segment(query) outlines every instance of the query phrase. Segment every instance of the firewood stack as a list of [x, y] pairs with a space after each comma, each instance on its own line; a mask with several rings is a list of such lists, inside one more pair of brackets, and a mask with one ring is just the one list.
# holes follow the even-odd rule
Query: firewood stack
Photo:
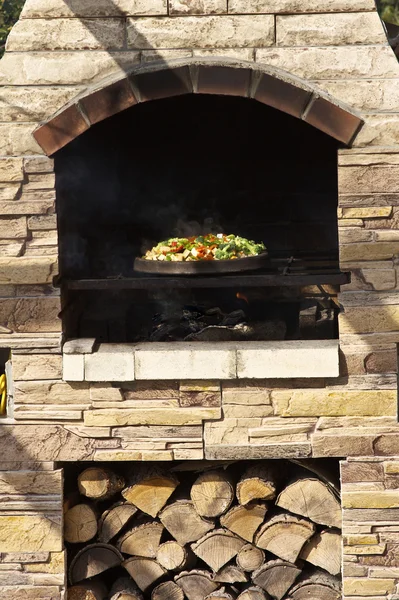
[[341, 596], [340, 570], [341, 566], [341, 508], [337, 488], [316, 470], [311, 471], [287, 461], [261, 461], [249, 463], [242, 462], [204, 466], [186, 464], [170, 469], [140, 465], [123, 477], [106, 468], [97, 466], [86, 469], [78, 476], [78, 490], [65, 498], [65, 539], [68, 547], [70, 584], [68, 600], [242, 600], [338, 600]]

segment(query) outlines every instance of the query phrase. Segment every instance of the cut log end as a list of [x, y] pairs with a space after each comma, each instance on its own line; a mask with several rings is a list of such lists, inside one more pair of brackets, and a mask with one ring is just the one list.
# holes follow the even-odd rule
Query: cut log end
[[246, 470], [238, 482], [236, 490], [237, 498], [241, 505], [246, 505], [255, 500], [271, 500], [275, 498], [276, 494], [276, 477], [271, 468], [261, 463], [253, 465]]
[[219, 587], [217, 583], [213, 579], [212, 574], [207, 571], [197, 570], [193, 570], [191, 571], [186, 571], [181, 573], [175, 577], [175, 581], [182, 589], [188, 600], [204, 600], [204, 598]]
[[110, 600], [143, 600], [143, 596], [133, 580], [127, 577], [119, 578], [114, 584], [111, 589], [110, 596]]
[[251, 544], [247, 544], [242, 547], [237, 555], [236, 560], [238, 566], [244, 571], [248, 572], [252, 572], [261, 567], [265, 561], [265, 555], [263, 550]]
[[215, 525], [212, 521], [202, 518], [196, 511], [193, 503], [185, 500], [178, 500], [163, 509], [159, 516], [160, 520], [165, 527], [180, 545], [184, 545], [188, 543], [197, 541], [210, 531], [214, 529]]
[[96, 467], [92, 467], [83, 471], [78, 477], [78, 487], [81, 494], [89, 498], [97, 500], [104, 500], [109, 498], [120, 492], [123, 488], [125, 484], [124, 478], [107, 469]]
[[144, 557], [155, 558], [160, 544], [160, 540], [165, 527], [160, 523], [155, 521], [149, 521], [151, 522], [144, 523], [128, 531], [120, 540], [118, 546], [121, 552], [134, 556], [140, 556]]
[[169, 473], [165, 473], [156, 469], [142, 471], [136, 475], [131, 485], [123, 490], [122, 494], [125, 499], [145, 513], [153, 517], [156, 517], [177, 487], [179, 482], [173, 474]]
[[252, 543], [255, 533], [263, 521], [267, 512], [267, 508], [265, 504], [258, 504], [250, 503], [245, 506], [239, 505], [232, 508], [224, 515], [220, 518], [221, 525], [246, 540]]
[[100, 542], [107, 543], [118, 535], [118, 534], [137, 513], [137, 508], [130, 504], [126, 503], [119, 503], [106, 511], [102, 515], [98, 525], [99, 532], [98, 533], [98, 538]]
[[230, 478], [226, 472], [219, 470], [214, 470], [203, 473], [199, 476], [191, 488], [191, 498], [194, 504], [196, 510], [199, 515], [205, 517], [218, 517], [227, 511], [231, 504], [234, 498], [234, 490]]
[[64, 519], [64, 537], [67, 542], [72, 543], [84, 543], [90, 541], [96, 536], [98, 527], [97, 522], [97, 514], [93, 507], [92, 507], [87, 504], [78, 504], [66, 512]]
[[342, 525], [342, 515], [341, 506], [336, 496], [329, 486], [318, 479], [310, 478], [301, 478], [288, 485], [280, 494], [277, 499], [276, 505], [292, 513], [304, 516], [316, 523], [330, 527], [341, 529]]
[[181, 587], [172, 581], [168, 581], [160, 584], [153, 589], [151, 596], [151, 600], [184, 600], [184, 593]]
[[275, 560], [267, 563], [254, 572], [252, 577], [253, 582], [276, 600], [281, 600], [292, 586], [301, 573], [301, 569], [295, 565], [283, 560]]
[[174, 541], [168, 541], [159, 546], [156, 556], [157, 561], [166, 569], [172, 571], [177, 571], [185, 569], [189, 566], [192, 566], [195, 561], [195, 557], [183, 546]]
[[153, 559], [144, 557], [139, 557], [135, 556], [123, 562], [122, 566], [126, 569], [141, 591], [145, 592], [150, 587], [166, 573], [166, 570]]
[[107, 596], [107, 589], [105, 585], [101, 582], [85, 582], [78, 585], [75, 585], [69, 588], [68, 589], [68, 600], [105, 600]]
[[311, 538], [307, 544], [304, 547], [301, 553], [301, 558], [315, 566], [323, 569], [332, 575], [338, 575], [341, 570], [341, 544], [342, 540], [339, 532], [335, 530], [324, 530]]
[[293, 600], [309, 600], [314, 598], [318, 600], [341, 600], [342, 596], [341, 591], [341, 585], [339, 580], [326, 573], [320, 572], [316, 572], [308, 578], [305, 578], [296, 585], [290, 591], [290, 597]]
[[69, 574], [70, 581], [74, 584], [79, 583], [85, 580], [96, 576], [108, 570], [118, 566], [122, 563], [123, 557], [117, 549], [111, 545], [103, 544], [91, 544], [80, 550], [71, 563]]
[[238, 597], [237, 600], [270, 600], [270, 596], [269, 595], [265, 593], [265, 591], [260, 588], [256, 586], [250, 586], [242, 592], [241, 593]]
[[235, 557], [245, 543], [242, 539], [230, 532], [222, 529], [218, 529], [210, 532], [196, 543], [191, 546], [193, 552], [215, 571], [219, 570], [228, 562]]
[[292, 563], [296, 561], [304, 545], [311, 537], [315, 531], [315, 525], [309, 521], [293, 515], [287, 514], [282, 514], [274, 517], [265, 523], [261, 528], [254, 541], [258, 547], [268, 551], [282, 559]]

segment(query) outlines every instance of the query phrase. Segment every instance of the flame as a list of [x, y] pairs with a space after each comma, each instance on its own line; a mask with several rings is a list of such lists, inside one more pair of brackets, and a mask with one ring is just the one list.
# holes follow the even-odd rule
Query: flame
[[244, 301], [248, 304], [249, 304], [249, 301], [247, 297], [243, 294], [239, 292], [236, 293], [236, 298], [239, 299], [243, 300]]

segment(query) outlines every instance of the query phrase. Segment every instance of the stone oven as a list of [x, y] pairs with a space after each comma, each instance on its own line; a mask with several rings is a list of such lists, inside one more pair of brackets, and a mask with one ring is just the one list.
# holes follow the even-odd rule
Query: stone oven
[[[192, 593], [179, 572], [167, 580], [177, 584], [156, 591], [165, 573], [142, 589], [146, 597], [162, 600], [165, 594], [195, 600], [223, 598], [297, 600], [309, 595], [302, 584], [316, 566], [330, 577], [325, 599], [399, 598], [399, 434], [397, 414], [397, 344], [399, 340], [399, 305], [397, 284], [399, 181], [399, 68], [372, 0], [27, 0], [0, 64], [0, 371], [8, 381], [0, 419], [0, 593], [3, 600], [66, 599], [68, 565], [72, 580], [93, 589], [70, 592], [71, 598], [108, 599], [113, 582], [112, 568], [104, 580], [107, 591], [88, 578], [76, 550], [89, 551], [70, 539], [78, 506], [90, 507], [96, 528], [88, 543], [108, 543], [95, 519], [117, 500], [129, 499], [129, 490], [151, 473], [181, 485], [154, 514], [137, 499], [123, 508], [139, 507], [140, 524], [150, 521], [149, 537], [165, 546], [177, 538], [164, 515], [175, 502], [190, 504], [198, 478], [211, 476], [234, 487], [232, 501], [212, 517], [195, 507], [200, 518], [211, 518], [220, 538], [209, 541], [210, 530], [190, 541], [186, 569], [194, 553], [199, 561], [194, 568], [210, 571], [205, 588], [196, 579]], [[228, 231], [264, 241], [271, 255], [269, 268], [244, 274], [185, 278], [141, 276], [133, 271], [133, 260], [161, 238], [176, 233], [203, 233]], [[318, 520], [281, 500], [294, 475], [295, 481], [316, 481], [338, 506], [335, 521]], [[249, 471], [277, 488], [270, 496], [254, 495], [259, 530], [248, 538], [231, 528], [234, 514], [245, 505], [236, 489]], [[304, 545], [296, 555], [279, 549], [278, 537], [267, 533], [277, 522], [302, 527]], [[138, 544], [125, 528], [113, 555], [127, 563], [137, 584]], [[266, 562], [257, 575], [236, 575], [243, 539], [259, 546], [249, 550]], [[87, 468], [103, 472], [115, 494], [87, 501]], [[282, 593], [265, 582], [265, 570], [273, 568], [295, 569], [295, 581]], [[319, 559], [330, 539], [339, 555], [329, 575]], [[182, 327], [198, 313], [203, 326]], [[252, 578], [258, 589], [247, 592], [245, 578]], [[159, 560], [159, 547], [144, 559]], [[209, 559], [205, 544], [218, 548]]]

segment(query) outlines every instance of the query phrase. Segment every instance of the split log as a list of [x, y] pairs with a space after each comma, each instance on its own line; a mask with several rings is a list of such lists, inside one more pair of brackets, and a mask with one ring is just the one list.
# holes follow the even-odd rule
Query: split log
[[316, 573], [298, 583], [290, 592], [290, 598], [293, 600], [311, 600], [315, 599], [320, 600], [341, 600], [341, 586], [339, 580], [326, 573], [316, 572]]
[[218, 517], [227, 511], [231, 504], [234, 498], [234, 491], [232, 483], [228, 474], [221, 470], [212, 470], [201, 474], [194, 483], [191, 489], [191, 499], [193, 502], [196, 510], [199, 515], [205, 517]]
[[107, 543], [115, 537], [138, 511], [138, 509], [129, 503], [122, 502], [116, 504], [108, 510], [103, 513], [98, 524], [98, 538], [100, 542]]
[[235, 506], [229, 510], [226, 514], [221, 517], [220, 521], [221, 525], [248, 541], [253, 543], [253, 538], [256, 531], [263, 521], [267, 511], [267, 508], [265, 504], [254, 504], [252, 503], [245, 506], [241, 505]]
[[311, 537], [315, 531], [315, 525], [309, 521], [293, 515], [287, 514], [281, 514], [274, 517], [265, 523], [255, 537], [255, 543], [258, 547], [268, 551], [282, 559], [292, 563], [296, 561], [304, 545]]
[[242, 547], [237, 555], [236, 560], [238, 566], [244, 571], [250, 572], [254, 571], [262, 566], [265, 561], [265, 555], [262, 549], [258, 548], [251, 544], [247, 544]]
[[67, 511], [64, 517], [64, 537], [67, 542], [72, 543], [82, 543], [90, 541], [96, 536], [98, 527], [97, 522], [97, 514], [93, 507], [87, 504], [77, 504]]
[[196, 511], [192, 502], [182, 500], [178, 500], [163, 509], [159, 516], [160, 520], [164, 526], [180, 545], [184, 546], [185, 544], [196, 541], [215, 528], [215, 524], [211, 521], [200, 517]]
[[213, 579], [210, 572], [202, 570], [193, 570], [191, 571], [185, 571], [175, 576], [174, 580], [182, 589], [188, 600], [204, 600], [205, 597], [218, 588], [218, 584]]
[[191, 545], [193, 552], [215, 571], [219, 571], [225, 564], [235, 557], [245, 543], [243, 540], [231, 532], [223, 529], [219, 529], [210, 532], [194, 544]]
[[145, 557], [139, 557], [135, 556], [124, 561], [122, 565], [128, 572], [140, 589], [140, 590], [144, 592], [165, 574], [166, 570], [153, 559]]
[[123, 477], [116, 474], [108, 469], [97, 467], [90, 467], [82, 472], [78, 477], [78, 487], [81, 494], [92, 499], [99, 500], [105, 500], [110, 498], [121, 491], [125, 485], [125, 481]]
[[232, 584], [237, 583], [246, 583], [248, 580], [247, 576], [240, 567], [233, 565], [226, 565], [215, 574], [214, 579], [215, 582]]
[[288, 485], [279, 495], [276, 502], [276, 505], [289, 511], [290, 512], [304, 516], [316, 523], [332, 527], [341, 528], [342, 524], [342, 517], [340, 504], [332, 490], [324, 483], [317, 479], [309, 478], [301, 478]]
[[275, 498], [276, 494], [276, 475], [270, 467], [264, 464], [254, 464], [247, 469], [241, 477], [237, 485], [236, 491], [238, 500], [241, 505], [246, 505], [255, 500], [271, 500]]
[[155, 587], [151, 594], [151, 600], [184, 600], [184, 593], [181, 587], [172, 581], [167, 581], [162, 583]]
[[78, 585], [73, 586], [68, 588], [68, 600], [105, 600], [108, 594], [106, 586], [102, 582], [98, 581], [92, 581], [90, 582], [84, 582]]
[[299, 466], [303, 469], [312, 473], [319, 479], [328, 485], [339, 500], [340, 498], [340, 482], [339, 469], [332, 469], [330, 463], [323, 460], [303, 459], [290, 459], [290, 462]]
[[223, 587], [222, 588], [213, 592], [212, 592], [206, 596], [205, 600], [235, 600], [235, 599], [237, 595], [228, 591]]
[[193, 567], [195, 563], [195, 556], [183, 546], [182, 546], [175, 541], [167, 541], [159, 546], [156, 555], [157, 561], [166, 569], [172, 571], [177, 571]]
[[341, 570], [341, 549], [342, 539], [340, 533], [337, 531], [324, 530], [311, 538], [302, 550], [300, 557], [310, 563], [325, 570], [332, 575], [338, 575]]
[[250, 586], [242, 592], [241, 593], [237, 598], [237, 600], [269, 600], [270, 596], [264, 592], [265, 591], [256, 586]]
[[141, 468], [133, 478], [131, 485], [122, 491], [123, 497], [130, 503], [152, 517], [156, 517], [174, 491], [177, 487], [179, 483], [178, 479], [171, 473], [166, 473], [157, 468], [148, 468]]
[[155, 558], [160, 544], [160, 540], [165, 527], [160, 523], [155, 521], [150, 521], [135, 527], [124, 534], [118, 542], [118, 547], [121, 552], [134, 556], [138, 556], [151, 558]]
[[301, 570], [293, 564], [282, 560], [274, 560], [266, 563], [253, 573], [252, 578], [253, 582], [264, 590], [276, 600], [281, 600], [294, 583], [301, 573]]
[[117, 549], [111, 545], [105, 544], [90, 544], [79, 551], [72, 561], [69, 572], [69, 577], [72, 584], [78, 583], [86, 579], [94, 577], [112, 568], [120, 565], [123, 561], [123, 557]]
[[127, 577], [119, 578], [113, 585], [111, 589], [110, 596], [110, 600], [143, 600], [143, 596], [133, 580]]

